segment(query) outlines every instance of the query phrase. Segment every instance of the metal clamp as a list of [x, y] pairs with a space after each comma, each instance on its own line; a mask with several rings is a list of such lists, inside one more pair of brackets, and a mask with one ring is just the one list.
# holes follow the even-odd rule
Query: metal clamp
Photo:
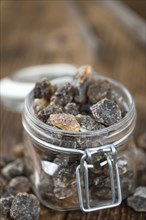
[[[80, 163], [76, 169], [76, 176], [77, 184], [78, 196], [81, 210], [85, 212], [90, 212], [99, 210], [107, 208], [111, 208], [120, 205], [120, 204], [122, 200], [121, 189], [119, 173], [117, 163], [116, 154], [116, 150], [114, 146], [112, 145], [107, 145], [105, 146], [92, 149], [87, 149], [81, 158]], [[111, 192], [112, 196], [110, 201], [101, 204], [97, 204], [97, 206], [93, 207], [92, 208], [90, 204], [89, 185], [89, 178], [88, 171], [89, 169], [93, 169], [95, 167], [92, 165], [87, 163], [87, 159], [91, 159], [93, 154], [100, 154], [98, 153], [103, 153], [106, 159], [106, 160], [102, 165], [108, 164], [110, 181], [111, 183]], [[83, 198], [83, 192], [82, 194], [83, 188], [81, 182], [81, 175], [83, 175], [84, 183], [85, 198]]]

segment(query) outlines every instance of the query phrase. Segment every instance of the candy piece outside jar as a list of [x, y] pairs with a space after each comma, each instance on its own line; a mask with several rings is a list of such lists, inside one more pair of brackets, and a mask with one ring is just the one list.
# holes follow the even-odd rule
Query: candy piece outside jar
[[[128, 90], [121, 84], [109, 78], [97, 74], [94, 77], [101, 80], [108, 80], [112, 85], [117, 93], [123, 98], [123, 102], [127, 110], [127, 114], [117, 123], [111, 126], [97, 131], [79, 132], [73, 132], [60, 130], [45, 124], [35, 117], [32, 107], [33, 95], [33, 91], [25, 98], [25, 107], [23, 116], [24, 136], [24, 140], [26, 148], [26, 160], [29, 168], [28, 172], [35, 191], [41, 202], [48, 207], [57, 210], [73, 210], [81, 208], [83, 211], [88, 212], [116, 206], [120, 204], [122, 199], [126, 197], [134, 190], [136, 174], [136, 150], [133, 138], [133, 133], [135, 125], [136, 117], [134, 102]], [[62, 81], [60, 76], [56, 81]], [[122, 192], [122, 198], [121, 197], [121, 190]]]

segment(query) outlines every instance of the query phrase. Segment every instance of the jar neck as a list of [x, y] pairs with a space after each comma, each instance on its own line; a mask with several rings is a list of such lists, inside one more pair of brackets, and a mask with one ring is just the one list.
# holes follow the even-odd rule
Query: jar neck
[[65, 132], [58, 129], [55, 129], [43, 123], [43, 127], [41, 122], [37, 119], [34, 121], [31, 116], [28, 112], [28, 109], [25, 109], [25, 112], [23, 116], [23, 125], [25, 130], [30, 137], [35, 142], [40, 146], [46, 149], [51, 149], [55, 151], [61, 151], [69, 153], [72, 153], [83, 154], [84, 150], [88, 148], [94, 148], [110, 144], [114, 144], [115, 148], [118, 148], [126, 142], [132, 134], [134, 130], [135, 127], [136, 117], [135, 107], [133, 105], [133, 108], [131, 112], [131, 114], [127, 114], [127, 117], [125, 117], [124, 121], [115, 126], [113, 126], [112, 130], [110, 127], [108, 128], [93, 132], [83, 132], [81, 133]]
[[[40, 147], [54, 151], [72, 154], [84, 154], [84, 151], [87, 149], [95, 149], [103, 146], [108, 147], [108, 145], [112, 145], [116, 148], [119, 148], [125, 144], [132, 134], [134, 129], [134, 123], [130, 126], [132, 127], [127, 127], [127, 129], [123, 130], [115, 135], [112, 135], [112, 137], [109, 137], [108, 134], [98, 137], [100, 136], [89, 136], [89, 137], [81, 135], [80, 137], [78, 137], [83, 139], [89, 143], [87, 146], [79, 147], [73, 147], [76, 146], [76, 140], [74, 139], [71, 140], [73, 141], [67, 141], [67, 145], [62, 143], [60, 147], [60, 142], [62, 142], [62, 139], [58, 140], [58, 139], [55, 140], [50, 134], [44, 135], [44, 133], [40, 131], [36, 133], [36, 130], [30, 130], [33, 128], [29, 126], [28, 125], [23, 117], [23, 125], [25, 129], [25, 130], [31, 139]], [[93, 139], [94, 137], [94, 140], [91, 145], [91, 142]], [[66, 137], [70, 138], [69, 136]], [[97, 140], [95, 139], [98, 138]]]

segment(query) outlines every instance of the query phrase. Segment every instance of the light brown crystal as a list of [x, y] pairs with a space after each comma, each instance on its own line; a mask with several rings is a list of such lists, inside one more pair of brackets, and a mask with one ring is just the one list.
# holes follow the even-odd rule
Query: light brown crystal
[[80, 125], [77, 121], [75, 117], [76, 116], [74, 116], [70, 114], [60, 113], [62, 114], [51, 114], [49, 120], [50, 123], [54, 126], [59, 128], [63, 130], [72, 131], [79, 131], [80, 129]]

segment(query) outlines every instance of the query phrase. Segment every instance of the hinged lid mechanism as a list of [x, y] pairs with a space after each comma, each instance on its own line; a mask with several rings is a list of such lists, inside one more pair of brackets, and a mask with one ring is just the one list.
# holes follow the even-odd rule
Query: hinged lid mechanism
[[[85, 152], [81, 158], [80, 163], [76, 169], [77, 188], [78, 192], [80, 207], [84, 212], [88, 212], [95, 211], [107, 208], [111, 208], [117, 206], [121, 203], [122, 199], [121, 190], [120, 180], [118, 168], [117, 164], [116, 151], [115, 147], [112, 145], [108, 145], [100, 147], [99, 147], [95, 149], [88, 148]], [[90, 203], [89, 186], [89, 179], [88, 170], [94, 168], [94, 165], [89, 164], [87, 163], [87, 159], [91, 159], [93, 155], [98, 154], [102, 152], [106, 159], [100, 166], [104, 166], [106, 163], [108, 166], [109, 174], [111, 186], [111, 201], [105, 202], [103, 205], [103, 201], [101, 201], [102, 203], [94, 207], [91, 207]], [[81, 180], [81, 176], [83, 176], [84, 181], [85, 193], [85, 198], [83, 198], [83, 192]]]

